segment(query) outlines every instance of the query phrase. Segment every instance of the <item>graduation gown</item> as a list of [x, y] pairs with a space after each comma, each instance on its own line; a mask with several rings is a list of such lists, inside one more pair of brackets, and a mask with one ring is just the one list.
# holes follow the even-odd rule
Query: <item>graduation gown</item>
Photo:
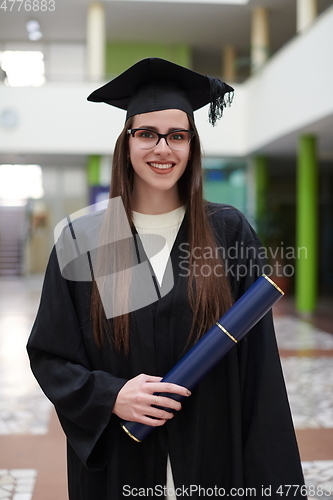
[[[170, 456], [177, 498], [193, 498], [231, 496], [238, 498], [246, 496], [280, 498], [288, 495], [284, 485], [303, 485], [303, 476], [278, 353], [271, 313], [267, 314], [213, 369], [182, 404], [182, 410], [163, 426], [157, 428], [141, 443], [134, 442], [121, 428], [120, 419], [111, 411], [118, 393], [126, 381], [142, 373], [163, 377], [183, 355], [192, 321], [192, 314], [187, 300], [186, 269], [187, 218], [186, 213], [171, 252], [171, 259], [174, 275], [174, 286], [168, 294], [152, 304], [131, 313], [130, 353], [127, 357], [115, 351], [109, 342], [99, 349], [94, 342], [90, 320], [90, 303], [91, 283], [68, 281], [60, 273], [56, 252], [52, 251], [46, 273], [39, 310], [28, 343], [28, 351], [33, 372], [46, 395], [54, 405], [67, 438], [69, 500], [113, 500], [138, 497], [164, 498], [167, 456]], [[235, 301], [258, 278], [262, 264], [258, 252], [260, 241], [242, 214], [232, 207], [209, 203], [207, 208], [221, 254], [224, 258]], [[304, 498], [299, 489], [294, 498]]]

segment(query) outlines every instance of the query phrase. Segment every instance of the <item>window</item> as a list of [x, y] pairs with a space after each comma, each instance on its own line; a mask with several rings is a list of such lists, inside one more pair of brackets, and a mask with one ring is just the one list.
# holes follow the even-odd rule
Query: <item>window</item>
[[42, 52], [38, 51], [2, 51], [0, 54], [0, 64], [1, 68], [5, 74], [5, 78], [4, 80], [6, 85], [14, 87], [37, 87], [43, 85], [45, 82], [45, 73], [44, 56]]

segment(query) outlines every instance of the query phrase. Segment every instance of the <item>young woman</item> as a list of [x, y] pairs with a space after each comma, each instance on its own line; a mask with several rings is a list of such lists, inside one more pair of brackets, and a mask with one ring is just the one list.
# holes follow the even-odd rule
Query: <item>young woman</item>
[[[202, 174], [199, 137], [194, 122], [193, 111], [211, 102], [210, 120], [213, 124], [220, 116], [233, 89], [218, 80], [203, 76], [164, 60], [146, 58], [91, 95], [89, 99], [127, 109], [127, 119], [114, 150], [110, 200], [120, 199], [131, 231], [131, 238], [123, 237], [124, 244], [119, 246], [109, 234], [124, 224], [114, 212], [84, 217], [79, 223], [78, 235], [72, 226], [66, 233], [79, 242], [100, 219], [105, 244], [100, 244], [92, 271], [94, 281], [76, 279], [64, 273], [56, 247], [52, 252], [46, 274], [40, 308], [27, 346], [33, 371], [45, 393], [54, 404], [67, 439], [69, 495], [70, 500], [114, 500], [138, 497], [163, 498], [242, 497], [247, 496], [279, 498], [288, 496], [288, 485], [298, 485], [294, 498], [304, 498], [303, 477], [276, 344], [271, 314], [267, 314], [215, 367], [190, 394], [187, 388], [159, 381], [184, 354], [251, 285], [259, 276], [263, 265], [258, 255], [260, 242], [242, 214], [231, 206], [208, 203], [202, 198]], [[154, 426], [153, 432], [141, 443], [135, 442], [121, 427], [122, 419]], [[150, 279], [133, 286], [134, 268], [146, 263], [151, 273]], [[110, 287], [102, 287], [110, 268], [118, 276]], [[169, 397], [168, 393], [186, 396], [182, 404]], [[164, 252], [159, 252], [157, 241], [153, 234], [165, 241]], [[130, 307], [130, 289], [134, 287], [136, 306]], [[165, 290], [166, 276], [171, 270], [173, 283]], [[111, 301], [115, 312], [122, 309], [122, 314], [106, 312]], [[152, 289], [156, 291], [156, 298], [145, 300]], [[126, 251], [132, 248], [133, 252], [127, 261]]]

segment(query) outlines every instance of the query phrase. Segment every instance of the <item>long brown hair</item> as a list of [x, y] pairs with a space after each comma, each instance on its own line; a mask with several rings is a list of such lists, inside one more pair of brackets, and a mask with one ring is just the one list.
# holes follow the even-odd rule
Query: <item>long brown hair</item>
[[[223, 263], [215, 251], [216, 243], [203, 197], [202, 179], [201, 148], [198, 133], [193, 120], [189, 115], [190, 126], [195, 133], [191, 143], [191, 154], [184, 173], [177, 183], [181, 202], [186, 205], [186, 213], [188, 220], [189, 267], [190, 271], [187, 284], [189, 305], [193, 313], [193, 320], [191, 329], [189, 333], [188, 342], [198, 340], [232, 304], [232, 296], [227, 276], [223, 272], [217, 276], [213, 271], [206, 277], [201, 272], [194, 274], [191, 270], [195, 269], [195, 263], [206, 263], [212, 271], [217, 265], [223, 268]], [[133, 118], [129, 118], [116, 143], [114, 152], [110, 193], [109, 198], [121, 197], [128, 220], [133, 229], [131, 201], [131, 195], [133, 187], [133, 169], [128, 159], [128, 139], [127, 130], [132, 127]], [[112, 340], [116, 349], [128, 353], [130, 346], [129, 338], [130, 322], [130, 313], [117, 316], [112, 319], [113, 329], [107, 320], [96, 283], [94, 281], [92, 290], [91, 309], [91, 315], [95, 341], [101, 347], [106, 340]], [[100, 252], [100, 262], [107, 261], [106, 248], [102, 246]], [[119, 286], [116, 290], [122, 289], [123, 295], [117, 294], [118, 300], [126, 300], [126, 291], [123, 286]], [[207, 247], [212, 249], [207, 256]], [[106, 227], [110, 225], [106, 220]]]

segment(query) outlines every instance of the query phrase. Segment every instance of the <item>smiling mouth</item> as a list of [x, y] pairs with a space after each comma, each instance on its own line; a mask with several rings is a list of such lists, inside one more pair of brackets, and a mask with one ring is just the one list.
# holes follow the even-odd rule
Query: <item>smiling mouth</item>
[[160, 164], [162, 163], [149, 162], [148, 165], [154, 168], [156, 168], [160, 170], [164, 170], [169, 169], [175, 166], [175, 164], [174, 163]]

